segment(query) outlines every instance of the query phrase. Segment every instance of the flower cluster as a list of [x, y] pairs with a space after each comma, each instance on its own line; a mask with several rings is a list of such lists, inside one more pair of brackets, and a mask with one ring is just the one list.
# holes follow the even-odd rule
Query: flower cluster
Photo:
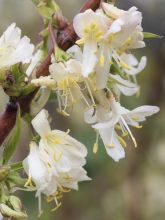
[[147, 59], [144, 55], [139, 62], [136, 57], [131, 53], [131, 49], [136, 49], [144, 47], [142, 23], [142, 15], [135, 6], [126, 11], [121, 10], [111, 4], [106, 3], [102, 3], [102, 7], [95, 12], [90, 9], [76, 15], [73, 21], [74, 29], [79, 38], [74, 46], [68, 49], [65, 56], [67, 58], [59, 62], [56, 55], [52, 55], [52, 62], [49, 68], [50, 75], [38, 79], [34, 79], [30, 82], [38, 86], [47, 87], [57, 93], [59, 105], [59, 112], [65, 116], [69, 116], [69, 109], [73, 107], [75, 103], [84, 101], [84, 110], [83, 108], [85, 122], [91, 125], [95, 130], [97, 134], [96, 142], [93, 149], [95, 153], [97, 152], [99, 135], [103, 141], [107, 152], [115, 161], [119, 161], [121, 158], [125, 157], [126, 137], [130, 136], [136, 148], [137, 144], [129, 126], [132, 126], [137, 128], [141, 128], [140, 122], [144, 121], [146, 117], [158, 112], [160, 108], [153, 106], [142, 106], [130, 111], [120, 105], [120, 95], [131, 96], [139, 93], [140, 88], [137, 82], [136, 76], [145, 68]]
[[[36, 196], [39, 202], [39, 214], [42, 214], [41, 199], [41, 195], [44, 194], [48, 201], [55, 201], [56, 206], [54, 210], [60, 206], [60, 199], [64, 193], [70, 191], [70, 189], [78, 190], [78, 182], [83, 181], [90, 180], [85, 169], [83, 167], [86, 163], [87, 149], [84, 145], [69, 135], [69, 131], [65, 132], [58, 130], [51, 130], [48, 112], [43, 108], [49, 100], [50, 95], [55, 93], [58, 103], [58, 111], [61, 115], [72, 118], [71, 110], [79, 103], [85, 122], [96, 131], [96, 139], [93, 146], [93, 152], [97, 153], [99, 142], [101, 138], [107, 153], [115, 162], [125, 157], [125, 148], [127, 145], [127, 139], [131, 140], [136, 148], [138, 146], [130, 127], [141, 128], [141, 122], [145, 121], [147, 117], [159, 112], [159, 107], [145, 105], [129, 110], [121, 105], [120, 99], [120, 95], [131, 96], [139, 94], [140, 87], [137, 81], [137, 76], [146, 66], [147, 59], [144, 55], [139, 61], [133, 54], [131, 50], [145, 47], [142, 25], [142, 15], [135, 6], [126, 11], [119, 9], [112, 4], [103, 2], [100, 7], [95, 11], [88, 9], [84, 12], [76, 15], [73, 20], [73, 29], [77, 36], [77, 42], [66, 51], [61, 49], [56, 41], [56, 37], [52, 30], [49, 30], [52, 39], [54, 50], [51, 56], [50, 66], [46, 60], [48, 72], [47, 74], [44, 61], [47, 55], [49, 59], [45, 45], [49, 36], [46, 35], [48, 29], [53, 28], [53, 23], [51, 19], [44, 23], [49, 25], [42, 33], [46, 40], [36, 48], [30, 42], [29, 38], [25, 37], [21, 38], [21, 30], [14, 23], [10, 25], [0, 38], [0, 113], [4, 112], [7, 103], [10, 102], [14, 103], [21, 108], [24, 99], [28, 96], [28, 102], [32, 99], [30, 111], [26, 118], [32, 124], [33, 136], [30, 142], [30, 152], [21, 165], [28, 177], [23, 185], [24, 189], [36, 191]], [[26, 214], [21, 208], [17, 209], [16, 205], [7, 206], [10, 196], [6, 190], [4, 193], [6, 199], [2, 202], [0, 196], [0, 208], [3, 215], [14, 217], [18, 215], [25, 216]], [[52, 12], [51, 16], [43, 16], [45, 20], [47, 17], [59, 19], [59, 15], [52, 17], [58, 8], [55, 3], [50, 4], [53, 9], [44, 11]], [[44, 62], [43, 74], [37, 75], [37, 70]], [[4, 153], [5, 161], [10, 159], [9, 154]], [[16, 144], [15, 138], [20, 135], [14, 134], [14, 144]], [[44, 4], [39, 4], [39, 7], [46, 7]], [[2, 188], [8, 189], [10, 184]], [[6, 181], [8, 176], [1, 179]], [[19, 111], [17, 120], [21, 115]], [[9, 148], [10, 152], [15, 150]], [[9, 171], [6, 175], [10, 175]], [[15, 188], [15, 184], [11, 184]]]
[[60, 203], [58, 202], [58, 198], [60, 198], [63, 193], [68, 191], [68, 189], [73, 189], [78, 190], [78, 182], [81, 181], [90, 180], [83, 168], [86, 162], [85, 158], [87, 154], [87, 150], [85, 146], [70, 136], [67, 132], [63, 132], [59, 130], [51, 130], [48, 120], [48, 113], [46, 110], [42, 110], [32, 121], [32, 125], [41, 138], [38, 146], [33, 140], [30, 144], [30, 153], [23, 163], [25, 170], [29, 177], [27, 182], [25, 186], [33, 187], [32, 180], [34, 183], [37, 190], [36, 196], [39, 198], [39, 213], [41, 213], [41, 193], [45, 194], [48, 200], [55, 200], [56, 205], [55, 209], [59, 207]]

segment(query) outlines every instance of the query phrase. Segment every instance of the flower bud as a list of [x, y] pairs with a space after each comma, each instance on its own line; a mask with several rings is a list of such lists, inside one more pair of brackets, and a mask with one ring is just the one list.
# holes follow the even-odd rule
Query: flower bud
[[3, 215], [9, 217], [11, 217], [17, 220], [24, 220], [28, 218], [27, 214], [20, 211], [16, 211], [12, 209], [5, 204], [1, 203], [0, 206], [0, 211], [2, 214]]
[[22, 204], [21, 200], [17, 197], [12, 195], [12, 196], [9, 197], [9, 201], [15, 211], [21, 211], [22, 209]]
[[10, 172], [10, 167], [8, 166], [1, 166], [0, 169], [0, 182], [4, 181], [8, 176]]

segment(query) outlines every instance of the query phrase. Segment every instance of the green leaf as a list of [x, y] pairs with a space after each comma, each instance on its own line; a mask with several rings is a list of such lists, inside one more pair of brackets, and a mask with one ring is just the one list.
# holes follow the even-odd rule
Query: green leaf
[[143, 32], [145, 40], [146, 39], [151, 39], [158, 38], [162, 38], [164, 37], [153, 33], [147, 32]]
[[21, 68], [20, 64], [16, 64], [12, 66], [11, 69], [12, 74], [14, 77], [15, 82], [16, 84], [20, 84], [20, 83], [24, 82], [25, 75], [24, 74], [21, 70]]
[[38, 7], [38, 10], [41, 15], [45, 18], [49, 20], [51, 20], [52, 16], [54, 12], [52, 9], [45, 6], [40, 6], [42, 7]]
[[18, 171], [23, 169], [23, 165], [21, 160], [20, 162], [17, 162], [10, 165], [10, 167], [12, 171]]
[[18, 111], [15, 125], [9, 136], [8, 140], [7, 141], [4, 145], [3, 158], [3, 164], [5, 164], [10, 160], [13, 155], [15, 151], [20, 137], [21, 129], [21, 122], [20, 109], [18, 109]]
[[61, 62], [69, 60], [71, 56], [67, 53], [57, 46], [55, 48], [55, 52], [54, 53], [56, 62]]
[[25, 182], [26, 184], [27, 178], [23, 178], [16, 172], [11, 172], [7, 179], [7, 181], [11, 182], [17, 185], [18, 186], [24, 186]]

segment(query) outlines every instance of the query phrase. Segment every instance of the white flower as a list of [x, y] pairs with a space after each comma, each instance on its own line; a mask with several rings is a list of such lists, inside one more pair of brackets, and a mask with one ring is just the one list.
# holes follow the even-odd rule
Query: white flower
[[125, 53], [120, 56], [120, 64], [123, 68], [125, 72], [129, 75], [136, 75], [144, 70], [146, 66], [147, 62], [147, 57], [145, 56], [142, 57], [139, 63], [138, 61], [134, 55], [130, 54], [127, 54]]
[[82, 51], [78, 45], [74, 45], [68, 49], [67, 51], [68, 55], [69, 53], [70, 55], [73, 59], [75, 59], [81, 63], [82, 63], [83, 57]]
[[[49, 171], [48, 173], [47, 165], [44, 161], [44, 157], [42, 160], [38, 145], [34, 142], [31, 142], [30, 145], [30, 152], [26, 159], [23, 161], [23, 165], [26, 172], [30, 178], [34, 182], [38, 192], [45, 192], [49, 183], [51, 180], [52, 175]], [[52, 189], [55, 193], [57, 189], [57, 184], [55, 187], [55, 189]]]
[[1, 85], [0, 88], [0, 114], [3, 113], [4, 109], [5, 111], [6, 106], [9, 101], [9, 97], [4, 91]]
[[15, 64], [20, 62], [25, 63], [29, 63], [32, 57], [32, 54], [34, 50], [34, 45], [32, 44], [30, 44], [30, 40], [29, 38], [25, 36], [22, 39], [21, 36], [21, 31], [18, 27], [17, 28], [15, 23], [14, 23], [10, 25], [0, 38], [0, 67], [1, 69]]
[[81, 76], [82, 70], [81, 64], [78, 60], [74, 59], [69, 59], [68, 61], [60, 62], [56, 63], [54, 56], [52, 56], [52, 63], [49, 67], [50, 75], [45, 77], [41, 77], [38, 79], [33, 79], [30, 83], [37, 85], [35, 86], [40, 86], [47, 87], [57, 92], [59, 107], [59, 112], [64, 115], [66, 116], [70, 115], [66, 112], [67, 107], [69, 107], [75, 103], [82, 95], [81, 90], [79, 86], [79, 84], [82, 80], [82, 74]]
[[[55, 161], [59, 163], [56, 164], [56, 169], [60, 171], [63, 170], [67, 171], [73, 167], [74, 166], [84, 165], [85, 163], [85, 159], [84, 159], [87, 153], [87, 151], [84, 145], [74, 139], [66, 133], [58, 130], [51, 130], [48, 120], [48, 115], [47, 111], [43, 110], [32, 120], [32, 124], [34, 128], [41, 137], [40, 145], [39, 143], [40, 148], [45, 149], [49, 152], [51, 152], [50, 155], [50, 163], [52, 159], [53, 165]], [[74, 160], [69, 160], [72, 158]], [[78, 160], [76, 159], [79, 158]]]
[[69, 59], [68, 61], [64, 62], [58, 62], [60, 63], [54, 62], [54, 60], [52, 57], [52, 63], [49, 68], [50, 73], [52, 77], [55, 81], [57, 85], [57, 89], [60, 90], [66, 90], [67, 88], [72, 86], [72, 84], [76, 84], [81, 81], [81, 63], [78, 61], [74, 59]]
[[[95, 153], [97, 152], [98, 144], [98, 136], [100, 136], [104, 144], [107, 154], [116, 162], [125, 157], [125, 152], [120, 140], [121, 138], [118, 136], [113, 127], [108, 127], [104, 128], [98, 129], [95, 131], [97, 132], [97, 136], [96, 141], [93, 148], [93, 152]], [[100, 122], [108, 120], [108, 111], [104, 107], [100, 105], [101, 106], [97, 106], [96, 109], [92, 108], [91, 107], [88, 111], [84, 112], [84, 118], [86, 122], [86, 123], [91, 124], [96, 124], [96, 126], [98, 122]]]
[[116, 88], [122, 93], [127, 96], [131, 96], [135, 94], [139, 91], [139, 86], [133, 83], [128, 80], [124, 79], [118, 75], [116, 74], [117, 75], [110, 74], [110, 78], [109, 76], [110, 83], [111, 83], [113, 88], [116, 89]]
[[89, 9], [82, 13], [76, 15], [73, 21], [73, 25], [76, 33], [80, 38], [79, 43], [83, 43], [84, 44], [83, 51], [83, 64], [82, 62], [83, 68], [82, 73], [84, 77], [86, 77], [91, 73], [92, 73], [96, 64], [97, 60], [97, 43], [100, 41], [107, 30], [107, 23], [108, 21], [105, 16], [101, 15], [100, 13], [96, 13], [90, 9]]
[[120, 17], [125, 11], [120, 9], [116, 7], [112, 4], [103, 2], [102, 4], [102, 8], [107, 15], [113, 19], [116, 19]]
[[[139, 11], [138, 12], [136, 7], [132, 7], [127, 11], [123, 12], [120, 17], [113, 22], [108, 31], [105, 37], [114, 49], [115, 48], [121, 48], [126, 46], [127, 45], [131, 50], [130, 46], [130, 42], [132, 41], [132, 36], [137, 30], [137, 28], [141, 27], [142, 18], [142, 14]], [[140, 30], [142, 31], [141, 28]]]
[[109, 120], [93, 125], [94, 128], [97, 129], [112, 127], [115, 128], [115, 125], [119, 124], [120, 127], [123, 133], [124, 134], [128, 133], [132, 139], [136, 147], [137, 145], [135, 139], [133, 136], [131, 131], [130, 130], [128, 125], [130, 125], [139, 128], [139, 122], [141, 122], [145, 121], [146, 117], [149, 116], [150, 116], [158, 112], [159, 110], [159, 108], [155, 106], [142, 106], [135, 109], [131, 111], [121, 106], [120, 103], [115, 100], [115, 98], [111, 98], [110, 101], [111, 110], [109, 113]]
[[[134, 143], [135, 147], [137, 146], [136, 140], [135, 139], [129, 127], [129, 125], [133, 126], [137, 128], [141, 128], [140, 124], [138, 123], [145, 121], [146, 117], [154, 114], [158, 112], [159, 108], [155, 106], [142, 106], [135, 109], [131, 111], [121, 106], [119, 102], [118, 102], [112, 97], [110, 100], [110, 106], [111, 110], [100, 105], [98, 107], [97, 105], [95, 109], [92, 108], [85, 112], [85, 121], [88, 123], [93, 124], [92, 127], [96, 129], [98, 133], [101, 137], [103, 141], [107, 151], [110, 156], [116, 161], [124, 157], [125, 153], [123, 147], [126, 147], [126, 143], [124, 139], [125, 136], [130, 135], [130, 136]], [[119, 136], [117, 133], [118, 128], [122, 132], [122, 136]]]
[[37, 50], [37, 51], [33, 56], [31, 61], [26, 71], [26, 75], [28, 76], [32, 76], [31, 75], [33, 71], [39, 64], [43, 56], [43, 51], [41, 50]]
[[[87, 150], [85, 146], [70, 136], [66, 133], [58, 130], [51, 130], [48, 119], [48, 115], [47, 111], [43, 110], [32, 120], [32, 125], [41, 138], [39, 143], [39, 147], [32, 142], [29, 156], [25, 160], [24, 164], [25, 170], [29, 176], [29, 180], [26, 185], [28, 185], [31, 179], [35, 184], [37, 191], [36, 197], [38, 195], [40, 203], [40, 197], [42, 193], [49, 197], [54, 199], [58, 208], [59, 204], [57, 199], [58, 195], [66, 191], [65, 188], [78, 190], [78, 182], [88, 180], [90, 180], [86, 172], [83, 167], [86, 162], [85, 158], [87, 154]], [[35, 164], [37, 160], [37, 165]], [[40, 209], [41, 212], [41, 206]]]
[[[43, 213], [42, 212], [41, 205], [41, 193], [43, 193], [48, 196], [51, 194], [56, 192], [57, 190], [57, 185], [54, 181], [52, 185], [51, 184], [52, 182], [52, 173], [49, 171], [48, 166], [44, 161], [44, 158], [41, 157], [41, 154], [37, 145], [35, 142], [31, 142], [30, 147], [30, 152], [23, 162], [23, 166], [29, 178], [25, 186], [29, 186], [31, 188], [35, 190], [36, 187], [37, 191], [36, 196], [38, 197], [39, 205], [39, 214]], [[32, 181], [33, 181], [35, 185], [34, 187]], [[51, 190], [50, 188], [50, 184], [51, 186]]]

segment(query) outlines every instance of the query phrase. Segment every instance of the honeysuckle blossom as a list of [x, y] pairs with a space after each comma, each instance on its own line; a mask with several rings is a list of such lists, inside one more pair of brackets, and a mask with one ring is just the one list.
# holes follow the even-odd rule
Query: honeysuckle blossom
[[21, 38], [21, 31], [18, 27], [17, 28], [15, 23], [12, 23], [3, 34], [0, 38], [0, 69], [2, 69], [10, 66], [20, 62], [25, 63], [29, 63], [32, 57], [32, 54], [34, 50], [34, 45], [30, 43], [30, 39], [29, 38], [25, 36]]
[[121, 16], [112, 23], [108, 31], [105, 36], [105, 37], [114, 49], [115, 48], [121, 48], [126, 45], [128, 45], [131, 40], [131, 37], [137, 29], [141, 25], [142, 19], [142, 15], [139, 11], [138, 12], [136, 7], [133, 7], [121, 14]]
[[[59, 195], [67, 190], [65, 189], [73, 189], [78, 190], [78, 182], [87, 180], [91, 180], [90, 179], [83, 167], [86, 162], [85, 158], [87, 154], [87, 150], [85, 146], [70, 136], [67, 132], [63, 132], [58, 130], [51, 130], [48, 119], [48, 114], [46, 110], [42, 110], [32, 121], [32, 125], [41, 138], [38, 146], [33, 142], [31, 143], [30, 152], [29, 156], [25, 159], [24, 164], [25, 170], [29, 177], [29, 179], [26, 185], [28, 185], [33, 181], [37, 190], [36, 196], [39, 197], [39, 207], [41, 212], [41, 192], [47, 196], [55, 200], [57, 207], [60, 205], [57, 200]], [[37, 161], [37, 166], [35, 165]]]
[[[101, 106], [96, 106], [96, 109], [92, 108], [85, 112], [85, 121], [90, 124], [93, 124], [92, 127], [95, 128], [102, 139], [105, 146], [108, 154], [116, 161], [124, 157], [125, 153], [124, 154], [124, 149], [120, 148], [126, 146], [126, 141], [122, 138], [129, 135], [131, 138], [136, 148], [137, 144], [136, 141], [129, 127], [129, 125], [134, 127], [139, 128], [141, 127], [139, 123], [145, 121], [146, 117], [154, 114], [158, 112], [159, 108], [155, 106], [142, 106], [135, 109], [131, 111], [121, 106], [119, 102], [116, 101], [114, 97], [111, 97], [109, 101], [110, 101], [110, 108], [112, 108], [108, 110], [108, 109], [100, 105]], [[122, 131], [122, 136], [117, 135], [117, 128]]]
[[145, 56], [141, 57], [140, 62], [138, 62], [137, 58], [132, 54], [127, 54], [125, 53], [120, 56], [120, 61], [121, 67], [125, 70], [123, 71], [129, 75], [133, 75], [132, 76], [136, 75], [144, 70], [146, 66], [147, 62], [147, 57]]
[[115, 20], [116, 19], [120, 17], [125, 11], [120, 9], [116, 7], [112, 4], [103, 2], [101, 6], [102, 6], [103, 11], [111, 18]]
[[[111, 86], [112, 84], [112, 89], [116, 91], [117, 94], [120, 94], [120, 92], [125, 95], [127, 96], [131, 96], [135, 94], [139, 91], [139, 86], [137, 84], [133, 83], [128, 80], [124, 79], [118, 75], [116, 74], [117, 75], [110, 74], [109, 80], [110, 84]], [[115, 90], [118, 89], [119, 91], [119, 92]]]
[[[81, 93], [78, 83], [82, 81], [81, 71], [81, 63], [78, 61], [74, 59], [69, 59], [68, 61], [60, 62], [56, 63], [54, 56], [52, 56], [52, 63], [49, 67], [50, 75], [45, 77], [41, 77], [38, 79], [34, 79], [30, 82], [32, 83], [38, 86], [38, 85], [47, 87], [57, 92], [58, 99], [59, 105], [59, 111], [67, 116], [66, 109], [70, 104], [69, 103], [73, 104], [76, 100], [77, 95], [76, 97], [74, 94]], [[63, 107], [64, 105], [64, 109], [62, 109]]]
[[97, 61], [97, 57], [98, 43], [100, 41], [107, 30], [108, 25], [107, 27], [108, 20], [105, 16], [95, 12], [90, 9], [89, 9], [84, 12], [85, 13], [80, 13], [76, 15], [73, 21], [73, 25], [76, 33], [80, 38], [81, 39], [77, 42], [83, 44], [84, 44], [83, 51], [83, 59], [82, 64], [83, 68], [82, 73], [84, 77], [86, 77], [91, 73], [93, 72]]

